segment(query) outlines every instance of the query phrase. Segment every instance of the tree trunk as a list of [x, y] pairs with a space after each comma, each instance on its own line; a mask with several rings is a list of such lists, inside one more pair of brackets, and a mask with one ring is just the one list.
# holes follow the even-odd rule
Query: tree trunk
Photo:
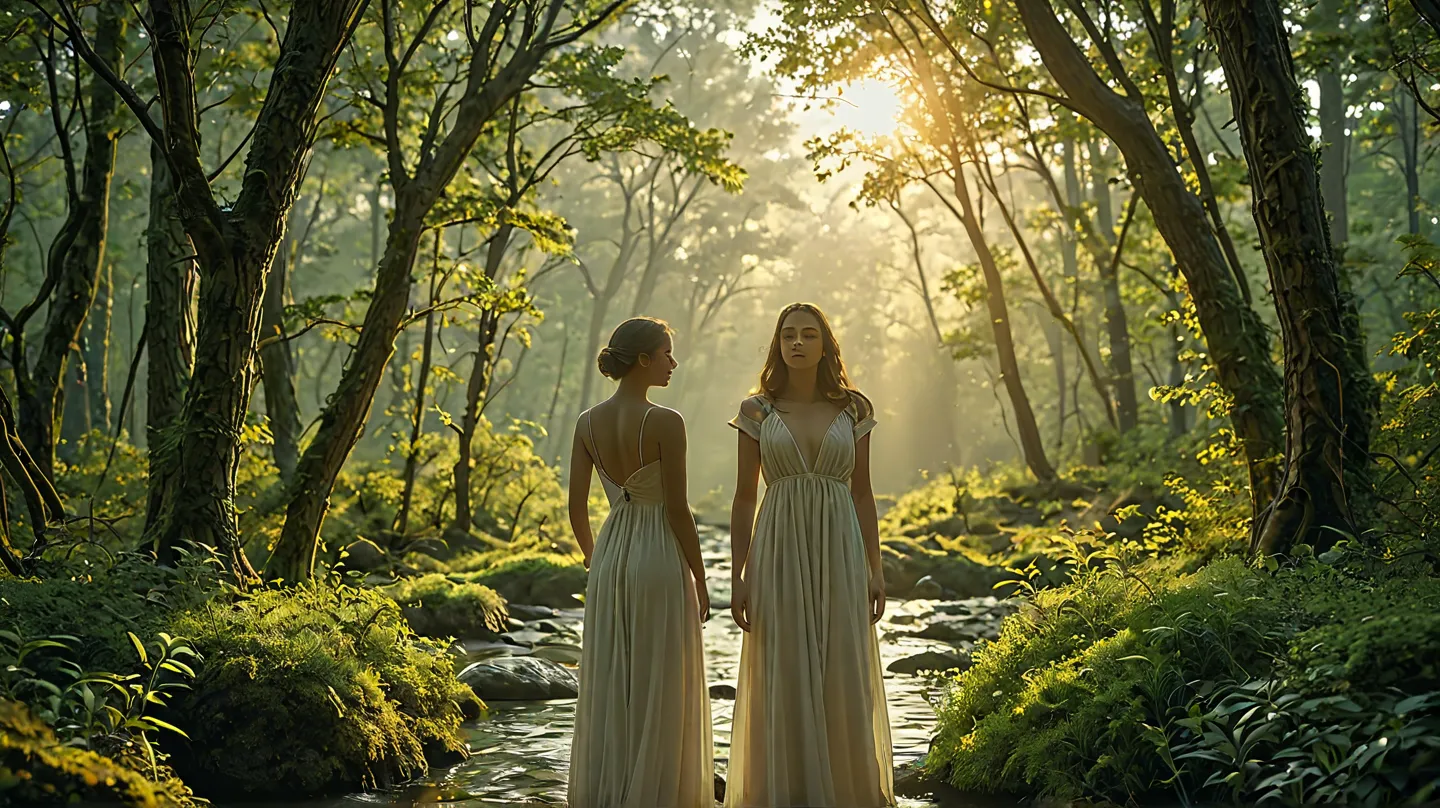
[[273, 440], [273, 455], [282, 483], [288, 484], [294, 475], [302, 426], [294, 379], [295, 366], [284, 322], [284, 307], [286, 303], [290, 273], [292, 239], [288, 235], [272, 260], [262, 302], [260, 348], [261, 381], [265, 406]]
[[1194, 226], [1208, 220], [1204, 206], [1185, 184], [1139, 101], [1116, 93], [1100, 77], [1056, 17], [1049, 0], [1015, 0], [1028, 33], [1053, 79], [1065, 90], [1074, 109], [1106, 133], [1125, 156], [1130, 178], [1150, 209], [1161, 234], [1175, 256], [1185, 277], [1220, 385], [1232, 398], [1231, 421], [1246, 450], [1254, 515], [1278, 491], [1278, 462], [1285, 423], [1280, 410], [1281, 381], [1270, 359], [1268, 341], [1262, 323], [1244, 300], [1212, 230]]
[[434, 309], [439, 301], [439, 260], [442, 247], [440, 232], [436, 231], [433, 236], [434, 246], [434, 258], [430, 275], [430, 290], [427, 300], [428, 311], [426, 315], [420, 362], [413, 392], [413, 406], [410, 418], [411, 429], [402, 476], [403, 486], [401, 502], [394, 529], [402, 539], [407, 532], [414, 487], [419, 465], [418, 444], [423, 432], [425, 403], [436, 335], [436, 313]]
[[[47, 266], [59, 268], [60, 277], [52, 295], [33, 370], [15, 369], [18, 397], [17, 432], [45, 478], [52, 483], [56, 432], [62, 404], [62, 385], [69, 359], [93, 304], [106, 246], [111, 185], [120, 128], [116, 119], [118, 96], [110, 85], [96, 76], [89, 85], [85, 131], [86, 147], [77, 196], [70, 199], [68, 214], [51, 248]], [[126, 8], [117, 4], [103, 4], [99, 10], [94, 49], [98, 58], [116, 72], [123, 66], [126, 37]]]
[[172, 498], [177, 487], [178, 465], [171, 456], [178, 451], [179, 443], [175, 425], [181, 411], [193, 366], [196, 325], [194, 301], [197, 277], [191, 244], [179, 216], [171, 170], [158, 144], [151, 143], [152, 171], [147, 231], [146, 302], [146, 428], [149, 490], [145, 525], [148, 531], [157, 525], [162, 504]]
[[[470, 496], [472, 453], [473, 444], [481, 418], [482, 400], [489, 388], [494, 365], [493, 347], [500, 318], [493, 310], [486, 310], [482, 315], [477, 332], [477, 341], [472, 368], [466, 389], [465, 408], [458, 437], [457, 461], [453, 470], [455, 490], [455, 514], [450, 531], [459, 534], [469, 534], [473, 521], [473, 510]], [[510, 243], [515, 228], [511, 223], [501, 224], [491, 239], [487, 252], [485, 274], [492, 281], [497, 277], [501, 262]]]
[[1161, 18], [1157, 18], [1149, 1], [1140, 6], [1160, 61], [1161, 71], [1166, 81], [1167, 91], [1174, 122], [1196, 177], [1200, 199], [1210, 219], [1210, 224], [1220, 245], [1238, 288], [1247, 305], [1252, 302], [1247, 278], [1220, 210], [1206, 161], [1194, 132], [1194, 114], [1190, 104], [1182, 93], [1174, 63], [1174, 31], [1176, 0], [1168, 0], [1162, 3]]
[[179, 209], [199, 258], [201, 282], [195, 365], [178, 423], [178, 452], [162, 455], [171, 465], [161, 472], [177, 481], [171, 497], [161, 503], [151, 538], [161, 559], [168, 559], [177, 545], [187, 540], [218, 549], [239, 581], [257, 577], [242, 548], [234, 505], [241, 436], [252, 388], [264, 284], [308, 164], [323, 99], [340, 53], [358, 24], [365, 0], [298, 0], [293, 5], [266, 96], [255, 125], [240, 192], [233, 205], [223, 210], [215, 200], [199, 155], [198, 116], [188, 7], [157, 0], [152, 10], [153, 48], [170, 160], [175, 172]]
[[1128, 327], [1128, 317], [1121, 297], [1118, 273], [1119, 256], [1124, 244], [1124, 236], [1132, 222], [1137, 200], [1133, 195], [1126, 212], [1121, 235], [1115, 243], [1115, 255], [1112, 260], [1100, 262], [1099, 267], [1104, 298], [1105, 322], [1110, 348], [1111, 383], [1115, 391], [1119, 429], [1122, 434], [1138, 426], [1138, 403]]
[[99, 429], [108, 433], [111, 428], [111, 408], [109, 386], [109, 353], [113, 313], [113, 262], [107, 262], [100, 276], [95, 300], [87, 325], [88, 332], [84, 344], [86, 375], [88, 390], [88, 425], [90, 429]]
[[1399, 112], [1397, 123], [1403, 155], [1402, 168], [1406, 184], [1408, 233], [1412, 235], [1420, 234], [1422, 225], [1420, 207], [1421, 203], [1420, 192], [1419, 164], [1420, 138], [1419, 115], [1416, 102], [1412, 94], [1402, 88], [1396, 90], [1399, 94]]
[[[974, 151], [964, 127], [968, 124], [953, 87], [945, 85], [946, 93], [940, 92], [945, 75], [936, 69], [928, 59], [917, 60], [917, 71], [925, 102], [933, 117], [943, 128], [941, 135], [947, 142], [946, 156], [951, 189], [960, 205], [958, 210], [928, 179], [924, 180], [940, 200], [961, 223], [976, 254], [986, 285], [986, 301], [1002, 379], [1014, 410], [1023, 460], [1041, 482], [1052, 482], [1058, 477], [1047, 457], [1038, 425], [1021, 377], [1001, 274], [990, 247], [966, 177], [967, 154]], [[981, 174], [978, 179], [999, 199], [993, 183], [986, 183], [986, 175]], [[1006, 221], [1015, 236], [1020, 234], [1006, 211]], [[1043, 292], [1049, 291], [1037, 274]]]
[[[1338, 69], [1332, 64], [1327, 64], [1318, 71], [1316, 76], [1319, 87], [1319, 117], [1321, 147], [1320, 185], [1329, 219], [1331, 242], [1337, 261], [1342, 264], [1345, 248], [1349, 238], [1347, 181], [1350, 140], [1346, 119], [1346, 105], [1343, 80]], [[1324, 25], [1339, 25], [1339, 0], [1321, 0], [1316, 10]]]
[[582, 375], [582, 384], [577, 406], [582, 410], [592, 404], [593, 381], [596, 375], [595, 364], [600, 348], [600, 342], [608, 314], [610, 298], [602, 295], [594, 298], [587, 333], [586, 349], [581, 361], [588, 371]]
[[82, 331], [82, 339], [67, 365], [56, 400], [60, 416], [59, 438], [56, 442], [55, 453], [57, 458], [72, 464], [78, 461], [77, 449], [90, 428], [89, 423], [90, 416], [86, 361], [85, 339]]
[[430, 205], [406, 195], [397, 204], [375, 286], [357, 344], [344, 367], [340, 381], [323, 412], [316, 435], [298, 462], [282, 534], [265, 569], [265, 579], [295, 583], [312, 577], [319, 532], [339, 470], [363, 430], [373, 397], [393, 350], [409, 300], [412, 269], [423, 230], [423, 218]]
[[976, 253], [986, 282], [986, 303], [1003, 381], [1014, 412], [1024, 461], [1039, 481], [1048, 482], [1058, 478], [1047, 457], [1039, 428], [1021, 377], [1003, 285], [1003, 279], [975, 213], [969, 187], [958, 160], [951, 176], [955, 193], [961, 205], [961, 222]]
[[1315, 156], [1307, 131], [1281, 10], [1275, 0], [1203, 0], [1226, 76], [1252, 182], [1253, 208], [1278, 314], [1285, 355], [1285, 468], [1278, 496], [1252, 529], [1252, 547], [1266, 553], [1285, 552], [1301, 541], [1323, 550], [1345, 534], [1358, 537], [1365, 523], [1364, 503], [1369, 489], [1369, 438], [1379, 396], [1366, 361], [1355, 301], [1342, 287], [1329, 236]]
[[[0, 474], [9, 479], [11, 486], [20, 488], [20, 499], [25, 503], [33, 538], [32, 544], [27, 555], [37, 557], [47, 541], [49, 523], [61, 519], [64, 514], [59, 496], [31, 457], [14, 429], [15, 415], [5, 390], [0, 386]], [[22, 554], [10, 543], [11, 535], [7, 525], [6, 530], [0, 530], [0, 563], [10, 574], [19, 577], [30, 573]]]
[[1096, 205], [1096, 229], [1107, 245], [1115, 242], [1113, 205], [1109, 181], [1108, 160], [1104, 154], [1099, 139], [1091, 138], [1087, 145], [1090, 166], [1091, 196]]

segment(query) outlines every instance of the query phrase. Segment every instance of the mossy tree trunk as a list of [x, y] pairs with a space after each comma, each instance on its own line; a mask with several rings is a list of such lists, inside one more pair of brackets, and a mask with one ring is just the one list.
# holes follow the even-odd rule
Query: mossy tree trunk
[[[20, 311], [12, 352], [17, 394], [17, 432], [46, 480], [53, 480], [56, 432], [63, 405], [63, 385], [71, 354], [75, 350], [95, 298], [106, 247], [110, 196], [120, 124], [117, 118], [118, 96], [112, 87], [99, 77], [91, 78], [85, 98], [84, 155], [80, 165], [71, 150], [69, 134], [59, 116], [54, 53], [46, 60], [46, 72], [50, 82], [52, 109], [65, 168], [68, 206], [67, 215], [49, 249], [46, 265], [51, 273], [33, 302]], [[98, 8], [94, 55], [112, 73], [123, 69], [127, 10], [120, 4], [103, 4]], [[28, 318], [47, 302], [49, 306], [32, 367], [26, 354], [22, 330]]]
[[114, 290], [113, 283], [114, 268], [112, 262], [106, 262], [103, 271], [99, 273], [95, 300], [87, 323], [84, 347], [88, 396], [89, 428], [109, 431], [112, 425], [109, 383], [109, 353], [112, 327]]
[[1272, 287], [1284, 346], [1286, 451], [1284, 472], [1276, 499], [1252, 528], [1252, 546], [1263, 553], [1284, 552], [1300, 541], [1325, 549], [1345, 534], [1359, 536], [1366, 520], [1365, 504], [1370, 486], [1369, 438], [1379, 395], [1366, 361], [1357, 306], [1343, 285], [1331, 245], [1315, 152], [1308, 134], [1282, 13], [1276, 0], [1204, 0], [1204, 7], [1225, 73], [1252, 182], [1253, 210]]
[[178, 451], [178, 438], [174, 426], [181, 411], [193, 367], [196, 326], [195, 300], [197, 279], [193, 250], [179, 215], [172, 173], [160, 144], [151, 143], [151, 183], [147, 229], [146, 300], [145, 306], [147, 367], [146, 384], [146, 428], [149, 474], [145, 529], [156, 527], [162, 503], [171, 498], [177, 485], [178, 465], [170, 455]]
[[266, 413], [273, 439], [272, 454], [283, 484], [292, 480], [298, 459], [298, 447], [302, 429], [298, 399], [294, 380], [295, 365], [285, 327], [284, 315], [292, 263], [299, 260], [298, 250], [291, 250], [291, 239], [287, 237], [272, 262], [262, 302], [261, 338], [259, 344], [262, 387]]
[[1115, 143], [1124, 157], [1131, 180], [1151, 211], [1157, 227], [1178, 262], [1195, 305], [1208, 352], [1222, 388], [1233, 398], [1230, 418], [1243, 445], [1250, 478], [1252, 511], [1256, 516], [1279, 488], [1284, 419], [1281, 413], [1281, 379], [1270, 359], [1268, 340], [1262, 323], [1246, 301], [1212, 228], [1195, 226], [1209, 220], [1204, 206], [1176, 169], [1169, 151], [1146, 114], [1138, 88], [1115, 59], [1108, 59], [1126, 93], [1117, 93], [1099, 75], [1056, 16], [1049, 0], [1014, 0], [1033, 43], [1052, 78], [1067, 93], [1066, 104], [1092, 122]]
[[[1332, 63], [1320, 68], [1315, 75], [1319, 90], [1318, 116], [1320, 129], [1320, 185], [1329, 219], [1331, 242], [1337, 261], [1343, 265], [1344, 249], [1349, 237], [1348, 206], [1348, 167], [1351, 137], [1347, 128], [1345, 88], [1339, 65]], [[1338, 27], [1341, 21], [1341, 0], [1320, 0], [1315, 11], [1321, 25]]]
[[201, 159], [192, 11], [188, 4], [155, 0], [150, 5], [151, 46], [163, 129], [149, 113], [149, 104], [88, 46], [76, 20], [67, 14], [71, 41], [80, 56], [117, 89], [152, 138], [163, 145], [175, 191], [176, 207], [196, 255], [200, 279], [200, 300], [194, 367], [187, 385], [184, 402], [160, 455], [152, 460], [161, 489], [147, 536], [161, 559], [168, 559], [179, 544], [189, 541], [216, 548], [240, 581], [256, 577], [239, 540], [234, 502], [241, 434], [250, 396], [265, 276], [284, 233], [286, 217], [307, 167], [322, 100], [341, 51], [358, 25], [366, 0], [297, 0], [292, 7], [246, 160], [240, 192], [228, 208], [220, 207]]

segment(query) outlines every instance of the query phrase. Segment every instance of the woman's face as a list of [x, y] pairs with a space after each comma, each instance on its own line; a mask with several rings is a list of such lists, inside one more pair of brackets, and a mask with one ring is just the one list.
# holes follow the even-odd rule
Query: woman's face
[[801, 309], [792, 312], [782, 321], [780, 331], [780, 344], [783, 361], [790, 368], [798, 370], [806, 370], [814, 368], [819, 364], [823, 356], [823, 338], [819, 320], [809, 311]]
[[673, 339], [667, 334], [661, 344], [653, 353], [642, 354], [639, 361], [640, 366], [637, 370], [646, 374], [646, 381], [650, 386], [665, 387], [669, 385], [674, 369], [679, 366], [673, 355]]

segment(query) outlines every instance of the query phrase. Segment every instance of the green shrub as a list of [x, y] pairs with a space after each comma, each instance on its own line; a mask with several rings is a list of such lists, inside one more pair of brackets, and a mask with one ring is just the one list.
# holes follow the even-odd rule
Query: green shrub
[[454, 581], [441, 574], [431, 573], [418, 578], [403, 579], [382, 590], [399, 604], [406, 619], [418, 634], [431, 637], [478, 637], [493, 636], [508, 630], [508, 618], [504, 601], [493, 589], [476, 583]]
[[145, 776], [95, 752], [62, 743], [48, 726], [17, 701], [0, 699], [0, 805], [63, 805], [81, 802], [100, 802], [123, 805], [129, 808], [180, 808], [193, 804], [182, 785], [174, 780], [159, 784], [149, 781]]
[[191, 744], [176, 756], [177, 769], [202, 793], [302, 795], [387, 783], [425, 771], [427, 747], [459, 750], [465, 747], [458, 729], [466, 711], [479, 704], [471, 689], [457, 680], [452, 661], [441, 645], [414, 636], [395, 602], [377, 591], [315, 583], [283, 591], [265, 591], [185, 612], [174, 621], [174, 631], [190, 638], [206, 659], [190, 698], [176, 704], [176, 722], [190, 734]]
[[1311, 560], [1273, 574], [1252, 570], [1233, 557], [1185, 574], [1177, 558], [1147, 562], [1138, 568], [1081, 565], [1071, 585], [1034, 592], [1022, 612], [1006, 620], [997, 641], [976, 646], [973, 669], [957, 678], [939, 711], [940, 731], [927, 767], [960, 788], [1123, 802], [1166, 793], [1185, 802], [1215, 800], [1305, 805], [1323, 801], [1372, 806], [1427, 798], [1440, 781], [1440, 684], [1436, 676], [1439, 582], [1398, 577], [1378, 583]]

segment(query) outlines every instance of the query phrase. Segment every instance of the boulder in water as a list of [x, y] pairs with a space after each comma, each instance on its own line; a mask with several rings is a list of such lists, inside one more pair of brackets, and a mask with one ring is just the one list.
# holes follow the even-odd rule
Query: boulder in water
[[968, 670], [972, 663], [968, 656], [949, 652], [927, 651], [894, 661], [887, 667], [887, 671], [898, 674], [915, 675], [922, 671], [935, 671], [939, 672]]
[[992, 627], [983, 621], [976, 621], [963, 618], [937, 619], [914, 635], [920, 638], [950, 643], [971, 642], [982, 637], [993, 636], [996, 632]]
[[943, 597], [944, 591], [940, 583], [931, 576], [927, 575], [918, 580], [909, 593], [909, 599], [920, 599], [935, 600]]
[[714, 699], [732, 700], [736, 698], [737, 691], [734, 686], [727, 683], [717, 683], [709, 686], [709, 696]]
[[553, 699], [573, 698], [578, 695], [578, 680], [572, 671], [555, 662], [530, 656], [499, 658], [475, 663], [465, 668], [459, 675], [460, 680], [471, 687], [480, 698], [487, 701], [533, 701]]
[[510, 617], [526, 622], [549, 619], [555, 617], [558, 613], [555, 608], [548, 606], [541, 606], [526, 604], [510, 603], [507, 607]]

